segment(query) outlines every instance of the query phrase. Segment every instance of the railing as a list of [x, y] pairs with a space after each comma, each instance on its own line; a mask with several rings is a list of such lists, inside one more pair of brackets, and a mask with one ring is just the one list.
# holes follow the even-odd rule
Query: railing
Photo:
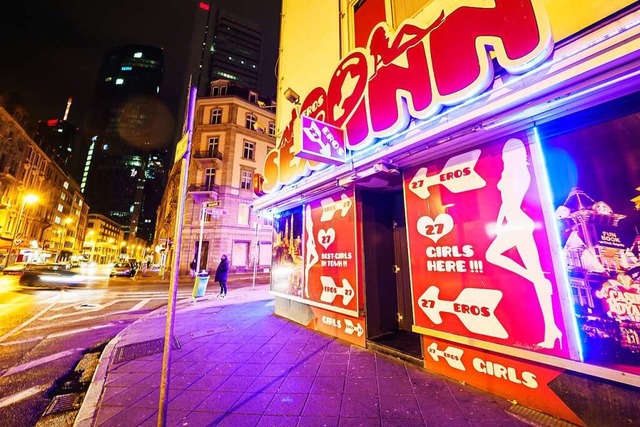
[[222, 160], [223, 158], [222, 154], [220, 151], [216, 150], [206, 150], [202, 151], [195, 151], [191, 154], [193, 154], [193, 158], [200, 159], [215, 159]]
[[219, 190], [219, 186], [214, 184], [207, 185], [205, 184], [192, 184], [188, 186], [188, 191], [195, 192], [218, 192]]

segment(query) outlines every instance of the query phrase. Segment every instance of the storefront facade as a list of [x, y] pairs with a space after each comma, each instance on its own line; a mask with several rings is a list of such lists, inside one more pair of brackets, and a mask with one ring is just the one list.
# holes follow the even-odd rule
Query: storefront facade
[[[633, 1], [581, 2], [579, 12], [571, 1], [529, 0], [467, 2], [369, 0], [330, 6], [298, 1], [283, 1], [279, 95], [295, 104], [277, 111], [278, 147], [267, 155], [263, 176], [255, 191], [266, 194], [254, 206], [275, 215], [271, 290], [276, 297], [276, 313], [352, 343], [395, 354], [439, 373], [580, 425], [624, 425], [638, 420], [640, 373], [640, 94], [640, 11]], [[314, 15], [302, 25], [304, 14]]]

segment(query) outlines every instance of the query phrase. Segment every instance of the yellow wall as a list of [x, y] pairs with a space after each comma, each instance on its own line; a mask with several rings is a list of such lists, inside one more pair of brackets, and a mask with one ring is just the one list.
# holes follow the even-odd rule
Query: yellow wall
[[[286, 89], [290, 88], [299, 94], [302, 102], [310, 90], [318, 86], [326, 86], [341, 57], [340, 45], [345, 56], [353, 42], [349, 34], [353, 21], [352, 6], [355, 0], [343, 0], [336, 2], [309, 0], [283, 0], [280, 49], [278, 63], [278, 83], [277, 136], [281, 135], [284, 128], [289, 122], [293, 105], [286, 101], [283, 95]], [[557, 42], [635, 2], [631, 0], [535, 0], [542, 2], [547, 9], [555, 40]], [[409, 17], [429, 22], [443, 10], [448, 13], [461, 6], [491, 7], [496, 4], [493, 0], [387, 0], [387, 10], [392, 11], [394, 25]], [[340, 17], [340, 10], [344, 13]]]
[[338, 1], [298, 0], [283, 0], [282, 11], [282, 26], [280, 48], [278, 63], [278, 85], [277, 134], [280, 134], [289, 121], [293, 105], [287, 102], [283, 95], [286, 88], [291, 88], [303, 98], [313, 88], [328, 82], [340, 58], [340, 37], [338, 5]]

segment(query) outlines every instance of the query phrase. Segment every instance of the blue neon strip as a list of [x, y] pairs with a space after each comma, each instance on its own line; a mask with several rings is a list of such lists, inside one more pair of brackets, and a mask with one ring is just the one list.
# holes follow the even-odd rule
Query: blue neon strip
[[[560, 262], [562, 277], [557, 279], [559, 284], [561, 282], [564, 287], [566, 294], [570, 297], [569, 307], [573, 322], [573, 339], [579, 354], [579, 360], [584, 362], [582, 343], [580, 338], [579, 329], [571, 287], [568, 278], [569, 278], [568, 271], [566, 267], [566, 260], [561, 259]], [[542, 195], [544, 203], [555, 211], [553, 203], [554, 198], [546, 165], [546, 161], [541, 139], [539, 135], [537, 127], [533, 128], [534, 133], [535, 145], [538, 152], [541, 163], [542, 177], [538, 177], [541, 181], [544, 190]], [[552, 243], [563, 253], [559, 231], [559, 227], [554, 223], [553, 229], [551, 234], [552, 238]]]

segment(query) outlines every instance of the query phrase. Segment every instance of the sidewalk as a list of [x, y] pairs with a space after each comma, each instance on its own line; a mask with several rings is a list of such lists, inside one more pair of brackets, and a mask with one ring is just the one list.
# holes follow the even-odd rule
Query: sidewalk
[[[193, 304], [188, 301], [179, 301], [176, 312], [175, 333], [178, 343], [173, 351], [167, 426], [404, 426], [527, 426], [506, 413], [510, 402], [428, 373], [416, 367], [370, 351], [351, 346], [274, 315], [273, 301], [266, 284], [255, 287], [231, 288], [227, 299], [216, 299], [217, 287], [209, 288], [207, 295]], [[165, 329], [165, 311], [159, 310], [131, 325], [112, 340], [105, 350], [76, 422], [77, 427], [102, 426], [156, 426], [161, 370], [162, 352], [146, 355], [159, 349]]]

